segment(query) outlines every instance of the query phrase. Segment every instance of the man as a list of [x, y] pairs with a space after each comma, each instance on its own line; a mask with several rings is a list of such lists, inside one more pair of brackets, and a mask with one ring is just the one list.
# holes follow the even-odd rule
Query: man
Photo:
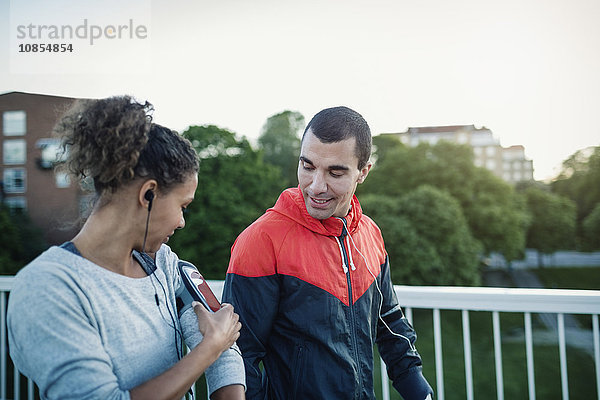
[[354, 195], [357, 185], [365, 180], [370, 170], [371, 135], [368, 125], [361, 115], [346, 107], [324, 109], [313, 117], [303, 135], [298, 170], [299, 187], [284, 190], [274, 206], [239, 235], [233, 247], [223, 295], [225, 301], [234, 305], [243, 326], [238, 342], [243, 354], [247, 377], [247, 399], [373, 399], [373, 346], [376, 342], [394, 386], [406, 400], [422, 400], [430, 397], [433, 391], [421, 373], [421, 359], [414, 346], [416, 335], [400, 309], [391, 283], [389, 265], [381, 233], [373, 221], [363, 214], [358, 200]]

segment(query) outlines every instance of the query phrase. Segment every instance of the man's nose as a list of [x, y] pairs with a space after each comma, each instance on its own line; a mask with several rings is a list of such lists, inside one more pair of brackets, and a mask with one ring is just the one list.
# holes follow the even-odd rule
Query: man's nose
[[317, 172], [313, 175], [313, 178], [310, 187], [312, 193], [316, 194], [323, 193], [327, 191], [327, 183], [323, 173]]

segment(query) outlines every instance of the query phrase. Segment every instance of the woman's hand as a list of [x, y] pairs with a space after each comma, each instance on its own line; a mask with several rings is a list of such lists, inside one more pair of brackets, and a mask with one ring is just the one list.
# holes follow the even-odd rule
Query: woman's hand
[[196, 302], [192, 305], [198, 318], [198, 322], [199, 328], [204, 337], [204, 341], [208, 341], [221, 352], [231, 347], [240, 336], [241, 323], [239, 321], [239, 315], [235, 313], [232, 305], [227, 303], [222, 304], [221, 309], [213, 313], [209, 312], [204, 306]]

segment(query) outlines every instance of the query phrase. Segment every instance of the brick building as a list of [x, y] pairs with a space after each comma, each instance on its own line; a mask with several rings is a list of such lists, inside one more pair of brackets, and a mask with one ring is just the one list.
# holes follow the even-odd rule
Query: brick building
[[0, 180], [2, 184], [2, 192], [0, 200], [14, 212], [26, 211], [33, 222], [41, 229], [48, 244], [59, 244], [73, 237], [77, 230], [74, 225], [79, 219], [82, 193], [77, 184], [71, 183], [66, 175], [57, 173], [52, 169], [57, 159], [58, 141], [52, 138], [52, 130], [58, 118], [73, 102], [74, 98], [17, 92], [0, 94], [1, 133], [0, 138]]

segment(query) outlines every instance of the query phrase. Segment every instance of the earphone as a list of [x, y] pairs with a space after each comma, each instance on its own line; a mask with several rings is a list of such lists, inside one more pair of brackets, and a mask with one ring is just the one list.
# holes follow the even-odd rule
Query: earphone
[[149, 202], [148, 207], [148, 213], [151, 210], [154, 197], [154, 192], [151, 190], [147, 190], [144, 195], [144, 199], [148, 201]]
[[144, 199], [148, 201], [148, 212], [146, 220], [145, 230], [142, 248], [142, 253], [145, 253], [145, 247], [148, 231], [149, 222], [150, 214], [152, 208], [153, 200], [155, 196], [153, 191], [151, 190], [147, 190], [144, 195]]

